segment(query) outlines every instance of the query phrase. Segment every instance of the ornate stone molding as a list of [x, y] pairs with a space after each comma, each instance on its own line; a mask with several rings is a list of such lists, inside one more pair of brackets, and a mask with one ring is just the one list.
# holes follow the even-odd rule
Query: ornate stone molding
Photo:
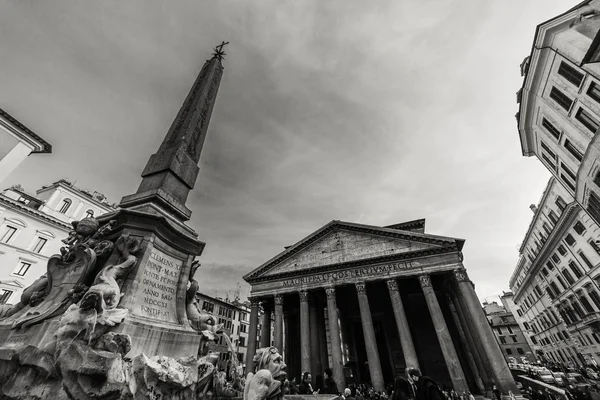
[[366, 295], [366, 284], [363, 282], [359, 282], [355, 284], [355, 285], [357, 292], [360, 295]]
[[388, 289], [388, 290], [396, 292], [398, 291], [398, 284], [396, 280], [397, 279], [389, 279], [391, 280], [387, 280], [386, 282]]
[[420, 276], [419, 277], [419, 281], [422, 288], [428, 287], [432, 287], [432, 285], [431, 280], [429, 275], [422, 275]]
[[327, 298], [330, 299], [334, 299], [335, 301], [335, 293], [336, 295], [335, 288], [333, 287], [327, 287], [329, 288], [325, 288]]
[[248, 299], [250, 302], [250, 307], [253, 308], [258, 308], [260, 304], [260, 299], [257, 297], [249, 297]]
[[466, 269], [462, 268], [460, 268], [453, 271], [454, 275], [456, 281], [460, 283], [461, 282], [470, 282]]
[[283, 299], [283, 295], [279, 294], [278, 294], [274, 296], [275, 301], [275, 305], [277, 306], [279, 305], [283, 305], [284, 301]]
[[308, 294], [306, 290], [302, 290], [297, 293], [299, 293], [299, 297], [301, 302], [307, 302], [308, 300]]

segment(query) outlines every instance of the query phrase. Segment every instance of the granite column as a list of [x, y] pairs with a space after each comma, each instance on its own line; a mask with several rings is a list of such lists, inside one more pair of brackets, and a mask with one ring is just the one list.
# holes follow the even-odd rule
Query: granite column
[[332, 357], [332, 366], [333, 378], [339, 390], [343, 390], [345, 387], [345, 381], [343, 369], [342, 351], [341, 344], [341, 335], [338, 320], [338, 312], [336, 300], [335, 290], [334, 286], [329, 288], [326, 288], [328, 319]]
[[258, 299], [254, 298], [250, 298], [250, 321], [249, 327], [247, 348], [246, 361], [246, 373], [254, 372], [254, 366], [253, 359], [256, 352], [257, 335], [258, 321], [259, 303]]
[[404, 356], [406, 368], [407, 367], [419, 368], [419, 364], [416, 352], [409, 327], [403, 303], [398, 288], [398, 284], [395, 279], [387, 280], [387, 285], [395, 317], [397, 327]]
[[460, 295], [464, 302], [466, 309], [466, 317], [475, 332], [474, 339], [479, 341], [482, 349], [486, 353], [489, 360], [489, 364], [494, 382], [503, 395], [507, 395], [509, 391], [516, 395], [519, 393], [511, 372], [506, 362], [489, 323], [484, 313], [471, 281], [469, 279], [465, 270], [461, 268], [454, 271], [454, 275], [458, 285]]
[[420, 275], [419, 279], [424, 295], [437, 336], [448, 370], [452, 383], [454, 389], [459, 393], [469, 390], [467, 382], [461, 365], [445, 321], [434, 290], [432, 286], [430, 275]]
[[274, 329], [274, 345], [279, 351], [283, 351], [283, 341], [284, 337], [283, 324], [283, 295], [277, 294], [279, 295], [275, 295], [274, 320], [275, 324]]
[[313, 293], [309, 298], [309, 309], [310, 331], [310, 337], [311, 367], [310, 371], [312, 375], [313, 381], [313, 386], [316, 382], [316, 376], [322, 374], [322, 370], [321, 359], [319, 352], [320, 347], [319, 344], [318, 323], [317, 312], [317, 300]]
[[384, 391], [385, 389], [382, 370], [377, 346], [374, 328], [366, 289], [366, 285], [363, 281], [355, 284], [357, 292], [364, 337], [371, 382], [375, 390], [380, 391]]
[[308, 293], [304, 290], [299, 292], [300, 304], [300, 334], [301, 338], [300, 342], [301, 354], [301, 373], [310, 372], [311, 366], [311, 352], [310, 323], [309, 316]]
[[263, 309], [260, 345], [262, 347], [269, 347], [271, 344], [271, 320], [272, 316], [271, 315], [272, 309], [271, 305], [269, 301], [263, 301], [262, 305]]
[[327, 345], [327, 341], [324, 310], [325, 306], [323, 303], [322, 299], [319, 299], [319, 304], [317, 308], [317, 321], [319, 341], [319, 351], [321, 359], [322, 370], [321, 373], [323, 373], [325, 369], [329, 367], [328, 350]]

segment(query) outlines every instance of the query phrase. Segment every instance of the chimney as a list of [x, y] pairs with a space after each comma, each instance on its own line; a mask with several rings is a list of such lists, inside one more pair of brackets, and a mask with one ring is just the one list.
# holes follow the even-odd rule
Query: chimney
[[531, 203], [530, 208], [534, 214], [537, 212], [537, 206], [533, 204], [532, 205]]

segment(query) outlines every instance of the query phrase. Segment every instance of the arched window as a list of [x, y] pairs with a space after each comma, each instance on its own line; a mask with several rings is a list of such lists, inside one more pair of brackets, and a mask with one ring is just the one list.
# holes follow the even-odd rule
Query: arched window
[[66, 198], [62, 200], [63, 201], [59, 210], [59, 212], [65, 214], [70, 207], [72, 202], [70, 199]]
[[94, 217], [94, 211], [92, 210], [87, 210], [86, 213], [86, 218], [90, 218]]

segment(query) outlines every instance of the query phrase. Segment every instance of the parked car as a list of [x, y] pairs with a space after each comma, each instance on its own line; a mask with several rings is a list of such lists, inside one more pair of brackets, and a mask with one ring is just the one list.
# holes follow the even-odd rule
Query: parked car
[[587, 388], [591, 386], [590, 384], [581, 374], [577, 373], [567, 373], [567, 378], [569, 382], [569, 384], [578, 388]]
[[554, 377], [552, 373], [548, 370], [537, 370], [539, 371], [535, 371], [534, 375], [535, 379], [544, 383], [552, 385], [556, 384], [555, 378]]
[[590, 368], [586, 368], [586, 372], [591, 379], [598, 380], [600, 379], [600, 375], [597, 372]]

